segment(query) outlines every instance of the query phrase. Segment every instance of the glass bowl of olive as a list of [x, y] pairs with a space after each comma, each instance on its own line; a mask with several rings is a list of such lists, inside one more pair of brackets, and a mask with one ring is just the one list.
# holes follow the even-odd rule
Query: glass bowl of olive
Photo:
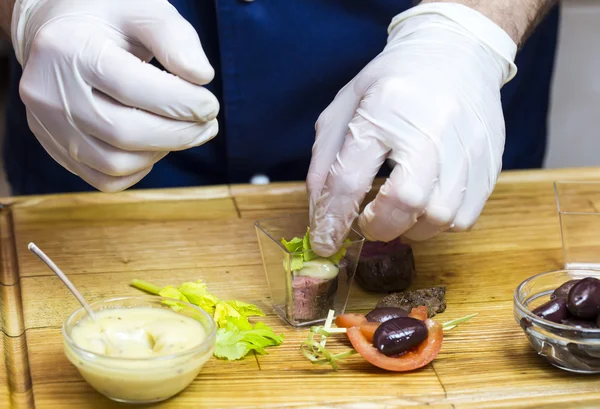
[[541, 273], [527, 279], [518, 286], [514, 294], [514, 317], [523, 330], [531, 345], [539, 355], [543, 356], [553, 365], [561, 369], [573, 372], [588, 374], [600, 373], [600, 270], [581, 270], [569, 269]]

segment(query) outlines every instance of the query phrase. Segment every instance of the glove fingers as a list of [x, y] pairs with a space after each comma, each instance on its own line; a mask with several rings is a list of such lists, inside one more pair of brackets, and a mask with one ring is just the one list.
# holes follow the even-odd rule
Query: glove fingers
[[388, 150], [374, 134], [379, 131], [358, 114], [349, 125], [349, 131], [339, 154], [334, 161], [329, 172], [322, 192], [315, 201], [313, 217], [311, 219], [311, 244], [316, 253], [325, 256], [333, 255], [341, 246], [354, 221], [358, 215], [359, 207], [368, 192], [377, 173], [387, 156]]
[[358, 224], [364, 236], [370, 240], [388, 242], [398, 237], [413, 226], [424, 212], [439, 173], [438, 156], [435, 145], [431, 140], [420, 135], [414, 135], [411, 149], [395, 155], [393, 159], [397, 164], [373, 201], [367, 205], [358, 220]]
[[166, 156], [170, 152], [134, 151], [127, 151], [116, 148], [92, 136], [81, 134], [77, 137], [80, 142], [69, 150], [70, 157], [76, 161], [109, 176], [126, 176], [137, 173], [147, 168], [151, 168], [154, 164]]
[[126, 176], [118, 177], [107, 175], [73, 159], [69, 154], [68, 150], [59, 144], [39, 121], [33, 113], [28, 110], [27, 112], [28, 124], [41, 145], [54, 160], [70, 172], [78, 176], [95, 188], [104, 192], [116, 192], [125, 190], [139, 182], [142, 179], [151, 171], [152, 166]]
[[218, 132], [218, 123], [216, 119], [203, 123], [180, 121], [163, 117], [141, 110], [125, 106], [98, 91], [93, 91], [89, 103], [75, 108], [73, 116], [84, 132], [94, 136], [108, 144], [123, 150], [136, 151], [178, 151], [201, 145], [212, 139]]
[[[469, 172], [465, 195], [463, 202], [459, 209], [453, 222], [452, 231], [459, 232], [468, 230], [474, 226], [495, 186], [497, 179], [502, 167], [502, 160], [504, 136], [504, 125], [502, 121], [496, 126], [487, 128], [482, 126], [477, 127], [475, 123], [469, 128], [474, 130], [475, 134], [481, 136], [478, 143], [472, 143], [468, 148], [468, 157], [471, 164], [483, 163], [489, 165], [479, 171], [475, 171]], [[489, 129], [496, 130], [497, 134], [493, 135], [487, 134]]]
[[328, 175], [336, 158], [344, 143], [345, 137], [348, 131], [348, 126], [357, 109], [360, 99], [353, 91], [351, 83], [341, 90], [332, 102], [321, 114], [316, 123], [316, 135], [312, 150], [312, 156], [307, 176], [307, 188], [309, 196], [310, 219], [312, 220], [317, 198], [321, 195]]
[[81, 64], [80, 71], [85, 82], [125, 105], [141, 109], [174, 119], [190, 121], [206, 122], [216, 118], [219, 110], [219, 103], [216, 97], [204, 87], [193, 84], [176, 76], [144, 62], [122, 48], [107, 43], [103, 40], [97, 40], [97, 44], [89, 50], [100, 50], [98, 55], [88, 56]]
[[180, 15], [174, 7], [165, 2], [163, 12], [144, 15], [130, 15], [127, 23], [127, 33], [131, 34], [141, 42], [169, 72], [197, 85], [204, 85], [210, 82], [214, 77], [215, 73], [204, 52], [198, 34], [191, 24]]
[[416, 241], [422, 241], [430, 238], [448, 229], [454, 220], [463, 201], [468, 180], [469, 168], [469, 162], [462, 143], [460, 133], [453, 129], [454, 135], [448, 134], [442, 137], [445, 141], [444, 150], [441, 154], [439, 178], [435, 184], [424, 214], [418, 220], [416, 224], [403, 234], [406, 238]]
[[487, 172], [473, 172], [469, 177], [463, 203], [459, 209], [451, 227], [451, 231], [460, 232], [468, 230], [472, 228], [476, 222], [494, 188], [496, 180]]

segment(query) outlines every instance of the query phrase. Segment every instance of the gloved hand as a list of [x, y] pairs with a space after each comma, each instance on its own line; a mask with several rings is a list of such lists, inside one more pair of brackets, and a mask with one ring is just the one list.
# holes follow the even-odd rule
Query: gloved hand
[[[307, 179], [310, 201], [311, 247], [322, 256], [329, 256], [339, 248], [356, 218], [361, 231], [368, 240], [390, 241], [402, 235], [414, 240], [424, 240], [446, 230], [463, 231], [474, 224], [493, 189], [501, 168], [505, 131], [500, 95], [500, 88], [516, 74], [514, 59], [517, 47], [507, 33], [483, 15], [465, 6], [451, 3], [432, 3], [417, 6], [395, 17], [390, 25], [387, 46], [354, 79], [341, 90], [320, 116], [316, 125], [316, 139]], [[391, 174], [374, 199], [359, 216], [359, 208], [379, 169], [387, 158], [396, 163]]]
[[[29, 126], [45, 150], [61, 165], [99, 190], [112, 192], [127, 189], [149, 173], [153, 165], [171, 151], [181, 150], [204, 144], [218, 133], [217, 115], [220, 105], [215, 96], [202, 86], [213, 80], [214, 71], [207, 59], [195, 29], [165, 0], [18, 0], [14, 9], [11, 29], [13, 45], [17, 58], [24, 68], [20, 84], [20, 95], [26, 107]], [[170, 73], [163, 71], [147, 63], [154, 56]]]

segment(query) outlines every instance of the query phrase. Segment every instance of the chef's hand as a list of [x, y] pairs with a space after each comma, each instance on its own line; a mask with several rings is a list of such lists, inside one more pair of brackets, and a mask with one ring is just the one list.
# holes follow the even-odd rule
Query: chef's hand
[[[392, 21], [387, 45], [382, 52], [342, 89], [318, 119], [312, 160], [307, 178], [310, 200], [311, 240], [313, 249], [322, 256], [331, 255], [339, 248], [357, 216], [360, 230], [368, 240], [390, 241], [402, 235], [415, 240], [424, 240], [446, 230], [463, 231], [474, 224], [494, 187], [501, 168], [505, 131], [500, 95], [500, 88], [517, 73], [513, 62], [517, 48], [513, 40], [494, 22], [466, 6], [448, 3], [432, 3], [415, 7], [399, 15]], [[386, 158], [396, 163], [393, 171], [374, 199], [359, 216], [359, 207]]]
[[[127, 189], [149, 173], [155, 163], [172, 151], [182, 150], [203, 144], [214, 137], [219, 129], [216, 119], [219, 108], [217, 98], [202, 86], [213, 80], [214, 71], [207, 59], [195, 29], [165, 0], [54, 0], [50, 1], [20, 0], [14, 10], [11, 30], [14, 50], [23, 70], [20, 86], [20, 95], [26, 107], [29, 126], [45, 150], [61, 165], [99, 190], [112, 192]], [[170, 73], [163, 71], [147, 63], [154, 56]]]

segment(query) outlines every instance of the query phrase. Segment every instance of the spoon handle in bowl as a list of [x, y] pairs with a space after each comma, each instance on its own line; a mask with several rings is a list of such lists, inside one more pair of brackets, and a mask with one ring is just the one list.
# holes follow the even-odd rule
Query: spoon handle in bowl
[[82, 306], [84, 307], [91, 319], [95, 321], [95, 315], [81, 294], [67, 277], [51, 259], [40, 249], [33, 243], [29, 243], [28, 249], [34, 254], [54, 272], [58, 276], [77, 299]]

